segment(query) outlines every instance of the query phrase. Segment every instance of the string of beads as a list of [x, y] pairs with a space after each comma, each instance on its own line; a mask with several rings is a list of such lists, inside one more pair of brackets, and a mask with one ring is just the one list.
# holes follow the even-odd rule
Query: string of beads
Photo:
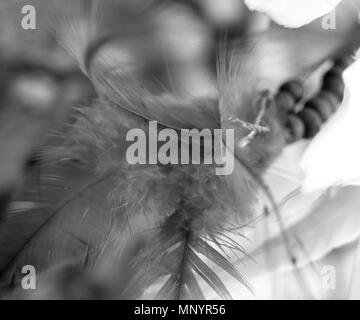
[[334, 60], [333, 66], [323, 75], [321, 87], [318, 93], [310, 99], [303, 102], [303, 106], [299, 111], [299, 106], [303, 100], [304, 90], [302, 82], [298, 80], [291, 80], [283, 84], [279, 89], [274, 98], [275, 103], [279, 109], [280, 114], [283, 115], [285, 127], [287, 131], [287, 140], [289, 144], [304, 138], [307, 139], [313, 138], [320, 130], [322, 125], [336, 112], [343, 99], [345, 86], [342, 75], [343, 71], [353, 62], [353, 58], [347, 57], [338, 59]]

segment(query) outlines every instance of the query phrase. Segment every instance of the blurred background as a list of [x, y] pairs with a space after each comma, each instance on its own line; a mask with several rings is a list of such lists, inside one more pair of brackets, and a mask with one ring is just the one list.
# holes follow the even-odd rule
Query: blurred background
[[[297, 298], [337, 299], [360, 298], [360, 258], [359, 254], [360, 220], [360, 190], [358, 186], [360, 171], [359, 139], [360, 135], [360, 94], [357, 86], [360, 82], [360, 67], [357, 62], [344, 73], [346, 88], [343, 104], [338, 112], [312, 141], [301, 141], [289, 146], [266, 173], [266, 181], [281, 206], [285, 227], [301, 239], [301, 246], [306, 254], [300, 262], [301, 280], [286, 260], [282, 241], [275, 229], [276, 219], [270, 219], [245, 232], [251, 240], [245, 244], [250, 256], [258, 263], [231, 254], [231, 259], [242, 271], [254, 290], [254, 294], [223, 274], [226, 284], [235, 299], [266, 299]], [[146, 21], [135, 13], [133, 7], [124, 12], [120, 1], [104, 1], [103, 21], [109, 23], [101, 30], [105, 34], [117, 34], [121, 41], [116, 43], [117, 57], [128, 63], [130, 71], [140, 77], [154, 95], [167, 89], [178, 96], [217, 97], [217, 58], [222, 49], [235, 48], [236, 57], [245, 61], [244, 78], [254, 79], [253, 86], [274, 90], [291, 77], [305, 80], [306, 93], [309, 97], [319, 87], [319, 78], [328, 65], [324, 58], [331, 52], [337, 53], [350, 42], [357, 29], [358, 1], [345, 0], [335, 10], [336, 28], [324, 29], [323, 16], [298, 29], [287, 29], [277, 24], [267, 15], [258, 11], [250, 11], [242, 0], [190, 0], [152, 1]], [[37, 170], [41, 159], [38, 151], [57, 142], [53, 130], [67, 131], [74, 118], [74, 107], [88, 106], [98, 96], [91, 82], [82, 71], [84, 66], [76, 52], [76, 46], [69, 48], [66, 29], [56, 30], [59, 21], [68, 15], [77, 18], [68, 0], [47, 1], [35, 0], [29, 2], [36, 10], [36, 30], [24, 30], [21, 25], [23, 1], [0, 0], [0, 219], [9, 208], [14, 209], [14, 200], [24, 187], [23, 179], [26, 172]], [[49, 281], [45, 291], [38, 294], [40, 298], [47, 295], [63, 298], [93, 298], [95, 290], [103, 298], [101, 286], [109, 288], [108, 268], [104, 267], [94, 276], [72, 270], [55, 280]], [[208, 298], [216, 298], [209, 289], [204, 295]], [[141, 63], [146, 63], [150, 66], [145, 71]], [[101, 55], [101, 45], [94, 55]], [[63, 283], [72, 283], [71, 289]], [[335, 286], [326, 284], [334, 280]]]

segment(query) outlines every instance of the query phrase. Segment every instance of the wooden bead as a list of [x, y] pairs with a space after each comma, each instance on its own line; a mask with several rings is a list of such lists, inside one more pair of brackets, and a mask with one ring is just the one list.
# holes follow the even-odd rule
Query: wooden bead
[[325, 91], [329, 91], [335, 94], [335, 95], [340, 102], [343, 98], [345, 86], [342, 78], [340, 74], [339, 74], [333, 71], [335, 70], [330, 70], [324, 75], [323, 80], [322, 89]]
[[323, 77], [323, 82], [329, 80], [327, 79], [334, 80], [332, 79], [339, 81], [343, 81], [342, 78], [342, 72], [339, 72], [340, 70], [336, 68], [332, 68], [325, 73]]
[[307, 138], [313, 138], [320, 130], [322, 123], [321, 116], [314, 110], [309, 108], [305, 108], [302, 110], [297, 114], [300, 119], [304, 122], [305, 128], [305, 133], [304, 137]]
[[343, 83], [342, 75], [335, 69], [330, 69], [324, 74], [323, 79], [323, 83], [330, 81], [334, 81], [341, 83]]
[[295, 108], [296, 103], [294, 98], [293, 95], [288, 92], [284, 91], [281, 91], [277, 93], [274, 99], [276, 106], [282, 110], [283, 111], [293, 111]]
[[292, 80], [285, 83], [280, 87], [279, 91], [282, 92], [287, 92], [291, 94], [294, 97], [295, 101], [295, 102], [299, 102], [302, 99], [304, 91], [303, 86], [301, 82], [297, 80]]
[[322, 98], [327, 100], [329, 104], [332, 108], [332, 111], [335, 112], [338, 108], [340, 106], [341, 102], [335, 94], [330, 91], [325, 91], [323, 90], [319, 92], [318, 96]]
[[339, 101], [342, 101], [344, 96], [344, 87], [341, 86], [340, 87], [338, 83], [334, 82], [327, 82], [322, 86], [322, 90], [325, 91], [329, 91], [333, 93]]
[[330, 104], [324, 97], [320, 96], [316, 96], [316, 97], [306, 102], [306, 103], [303, 108], [309, 108], [314, 110], [318, 112], [318, 113], [321, 117], [322, 121], [324, 122], [330, 118], [330, 117], [333, 113], [333, 108]]
[[304, 123], [299, 117], [294, 114], [289, 114], [287, 119], [286, 126], [288, 130], [289, 135], [288, 135], [287, 139], [289, 143], [297, 141], [303, 138], [305, 133], [305, 127]]

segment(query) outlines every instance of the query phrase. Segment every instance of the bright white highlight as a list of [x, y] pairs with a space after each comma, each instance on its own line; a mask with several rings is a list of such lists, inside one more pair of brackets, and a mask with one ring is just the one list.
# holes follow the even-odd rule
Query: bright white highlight
[[331, 12], [340, 2], [342, 0], [245, 0], [245, 2], [251, 10], [257, 10], [265, 13], [271, 17], [276, 22], [287, 27], [297, 28]]

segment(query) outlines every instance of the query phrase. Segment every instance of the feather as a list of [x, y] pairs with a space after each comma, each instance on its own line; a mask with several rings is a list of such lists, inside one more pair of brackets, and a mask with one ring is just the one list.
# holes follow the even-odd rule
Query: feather
[[[88, 13], [81, 9], [84, 1], [76, 1], [75, 6], [71, 4], [71, 14], [60, 20], [57, 32], [59, 40], [79, 61], [80, 65], [93, 82], [100, 96], [125, 109], [150, 120], [155, 120], [169, 127], [182, 128], [192, 128], [196, 127], [219, 128], [216, 100], [210, 97], [181, 98], [166, 92], [162, 93], [166, 87], [166, 83], [159, 78], [151, 79], [151, 83], [145, 82], [147, 77], [154, 77], [145, 72], [151, 71], [153, 63], [165, 73], [174, 69], [174, 62], [166, 61], [171, 58], [164, 52], [158, 52], [165, 44], [159, 44], [159, 29], [156, 24], [160, 22], [161, 14], [164, 9], [160, 7], [150, 10], [142, 10], [141, 1], [132, 2], [126, 1], [115, 4], [111, 1], [93, 2], [88, 2]], [[107, 28], [109, 23], [104, 21], [114, 21], [113, 13], [116, 7], [118, 14], [127, 18], [115, 20], [117, 30], [124, 30], [128, 32], [114, 35], [110, 32], [106, 33], [102, 28]], [[155, 83], [159, 83], [158, 94], [154, 94], [149, 86]], [[130, 41], [128, 35], [129, 31], [132, 36]], [[102, 37], [105, 32], [106, 36], [105, 41]], [[173, 111], [168, 113], [169, 107]], [[194, 112], [195, 108], [199, 112]]]
[[[237, 250], [243, 260], [250, 258], [239, 242], [228, 237], [224, 230], [245, 226], [259, 210], [264, 217], [273, 212], [281, 233], [272, 246], [280, 251], [294, 267], [297, 257], [293, 252], [292, 238], [286, 230], [275, 200], [263, 180], [263, 172], [285, 146], [284, 131], [278, 118], [274, 104], [266, 103], [266, 110], [258, 111], [265, 105], [257, 101], [263, 97], [257, 77], [266, 77], [252, 69], [267, 46], [262, 41], [252, 50], [258, 38], [253, 38], [242, 54], [236, 42], [233, 49], [220, 57], [215, 97], [196, 97], [179, 95], [162, 85], [153, 87], [147, 70], [161, 54], [154, 21], [159, 8], [143, 7], [143, 2], [77, 1], [67, 6], [57, 25], [57, 36], [69, 52], [73, 54], [98, 91], [99, 101], [79, 112], [79, 117], [55, 148], [51, 148], [44, 153], [48, 158], [40, 168], [40, 176], [35, 179], [30, 176], [15, 203], [20, 210], [11, 207], [0, 227], [0, 282], [3, 287], [19, 282], [18, 268], [24, 264], [35, 264], [41, 272], [65, 263], [95, 256], [101, 259], [101, 247], [111, 239], [116, 241], [120, 252], [133, 233], [149, 234], [149, 240], [133, 262], [135, 273], [124, 295], [128, 296], [134, 283], [141, 289], [133, 295], [139, 298], [152, 290], [155, 297], [183, 299], [203, 297], [203, 286], [209, 286], [221, 298], [230, 298], [230, 293], [224, 282], [211, 267], [215, 265], [248, 289], [252, 288], [225, 255], [228, 249]], [[179, 165], [166, 168], [160, 165], [128, 166], [123, 158], [126, 148], [124, 137], [129, 128], [147, 128], [147, 120], [156, 120], [165, 127], [180, 129], [185, 128], [236, 129], [237, 142], [254, 131], [247, 146], [235, 146], [235, 173], [225, 178], [217, 177], [212, 166]], [[268, 42], [280, 44], [286, 42], [294, 49], [309, 43], [316, 45], [316, 54], [299, 60], [295, 74], [320, 64], [344, 47], [352, 46], [357, 38], [353, 29], [345, 40], [337, 34], [317, 42], [318, 36], [301, 30], [296, 34], [274, 29], [275, 38]], [[269, 134], [255, 130], [261, 127], [271, 128]], [[271, 32], [260, 37], [271, 39]], [[276, 55], [269, 52], [269, 62]], [[283, 73], [277, 81], [290, 75]], [[118, 13], [123, 19], [114, 19]], [[212, 239], [213, 245], [208, 244], [207, 239]], [[268, 103], [271, 96], [265, 96]], [[224, 147], [230, 147], [224, 140]], [[132, 54], [140, 51], [140, 56]], [[257, 256], [255, 250], [251, 256]]]
[[[194, 274], [201, 278], [208, 285], [222, 298], [230, 298], [231, 296], [222, 281], [203, 260], [200, 256], [202, 255], [214, 263], [218, 265], [225, 271], [249, 288], [248, 284], [231, 263], [219, 252], [202, 239], [201, 235], [193, 234], [191, 226], [194, 212], [181, 212], [187, 209], [182, 209], [177, 211], [166, 220], [156, 235], [152, 244], [149, 248], [145, 247], [136, 264], [138, 274], [134, 281], [143, 282], [145, 278], [149, 280], [149, 274], [153, 283], [160, 282], [162, 278], [167, 277], [167, 279], [156, 294], [156, 298], [161, 299], [185, 299], [194, 298], [198, 299], [203, 297], [202, 290]], [[184, 213], [188, 218], [184, 217]]]
[[[86, 11], [82, 10], [81, 1], [77, 1], [71, 8], [71, 15], [60, 22], [57, 33], [61, 42], [79, 61], [83, 69], [92, 80], [100, 95], [108, 99], [113, 103], [149, 120], [156, 120], [168, 127], [181, 128], [219, 128], [219, 116], [216, 99], [182, 95], [177, 97], [176, 92], [179, 88], [171, 88], [171, 95], [167, 94], [167, 86], [164, 82], [154, 91], [146, 80], [146, 73], [152, 63], [152, 58], [161, 57], [162, 61], [169, 59], [165, 52], [159, 53], [150, 48], [157, 45], [156, 21], [160, 20], [158, 12], [162, 9], [155, 6], [150, 10], [135, 10], [140, 4], [129, 5], [127, 1], [111, 6], [111, 1], [101, 2], [101, 6], [94, 0]], [[359, 42], [356, 20], [355, 18], [337, 30], [328, 32], [312, 26], [296, 30], [286, 30], [279, 28], [274, 28], [267, 32], [253, 37], [246, 41], [232, 43], [226, 51], [230, 57], [231, 65], [222, 64], [225, 68], [218, 68], [218, 96], [231, 96], [233, 108], [241, 108], [247, 102], [247, 98], [237, 93], [239, 87], [250, 92], [246, 93], [252, 97], [263, 89], [272, 89], [290, 77], [308, 73], [330, 57], [344, 50], [349, 50]], [[121, 34], [108, 38], [103, 42], [103, 33], [112, 35], [111, 31], [107, 33], [102, 28], [108, 28], [109, 23], [103, 21], [108, 20], [117, 24], [117, 28], [124, 28], [123, 24], [134, 29], [133, 34], [142, 34], [154, 42], [151, 46], [141, 38], [134, 36], [133, 43], [129, 43], [126, 37]], [[111, 19], [115, 7], [127, 13], [132, 19], [117, 20]], [[292, 52], [298, 56], [296, 66], [288, 57]], [[301, 55], [303, 46], [311, 48], [312, 52]], [[170, 74], [173, 69], [168, 65], [157, 67], [166, 71], [170, 69]], [[138, 43], [147, 45], [145, 49], [137, 50]], [[146, 33], [141, 33], [142, 27], [151, 30]], [[93, 41], [99, 42], [94, 51]], [[140, 23], [138, 14], [143, 15]], [[274, 75], [275, 65], [278, 71]], [[141, 57], [135, 52], [142, 52]], [[85, 59], [91, 55], [90, 61]], [[281, 64], [281, 72], [279, 72], [279, 64]], [[166, 111], [171, 108], [171, 112]]]
[[[106, 176], [88, 178], [86, 172], [75, 171], [71, 168], [57, 168], [43, 171], [39, 181], [35, 185], [30, 177], [27, 181], [29, 187], [22, 199], [27, 201], [28, 205], [19, 209], [12, 209], [5, 215], [0, 229], [1, 249], [0, 281], [2, 289], [9, 284], [10, 279], [15, 284], [21, 276], [21, 266], [28, 264], [36, 266], [38, 273], [61, 262], [79, 259], [90, 245], [96, 252], [107, 233], [109, 220], [102, 215], [103, 209], [97, 204], [105, 202], [100, 200], [104, 195], [104, 182], [110, 177]], [[35, 189], [31, 186], [40, 186], [40, 190]]]

